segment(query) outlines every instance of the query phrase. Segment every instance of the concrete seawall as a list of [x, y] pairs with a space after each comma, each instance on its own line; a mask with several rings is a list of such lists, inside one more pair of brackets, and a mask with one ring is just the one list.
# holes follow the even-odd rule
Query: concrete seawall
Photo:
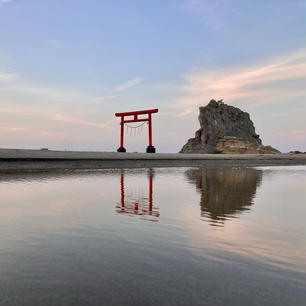
[[154, 167], [188, 167], [211, 166], [263, 166], [286, 165], [306, 165], [306, 154], [288, 155], [284, 154], [276, 155], [239, 155], [217, 154], [192, 154], [160, 153], [153, 154], [141, 153], [92, 152], [37, 150], [7, 149], [0, 149], [0, 173], [31, 172], [58, 171], [71, 170], [117, 168], [131, 168]]

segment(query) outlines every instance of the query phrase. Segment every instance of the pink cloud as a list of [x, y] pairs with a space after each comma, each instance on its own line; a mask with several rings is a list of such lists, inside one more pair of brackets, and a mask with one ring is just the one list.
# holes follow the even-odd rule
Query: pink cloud
[[[184, 95], [178, 102], [177, 106], [184, 109], [187, 115], [187, 109], [192, 109], [207, 102], [210, 98], [223, 99], [228, 103], [235, 102], [235, 104], [243, 103], [253, 107], [270, 104], [274, 104], [292, 97], [302, 97], [306, 95], [305, 88], [296, 83], [297, 80], [306, 80], [305, 66], [306, 60], [306, 50], [302, 49], [285, 56], [276, 58], [267, 63], [256, 65], [252, 65], [238, 69], [231, 69], [203, 71], [195, 71], [185, 75], [185, 84], [183, 87]], [[294, 86], [285, 87], [283, 82], [287, 83], [291, 82]]]

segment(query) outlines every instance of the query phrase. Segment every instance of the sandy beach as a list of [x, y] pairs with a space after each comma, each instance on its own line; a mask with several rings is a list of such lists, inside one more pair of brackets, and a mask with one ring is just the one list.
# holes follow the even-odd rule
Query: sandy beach
[[106, 152], [68, 151], [36, 150], [12, 149], [0, 149], [0, 173], [29, 172], [53, 171], [115, 168], [168, 167], [187, 167], [210, 166], [222, 166], [226, 165], [233, 166], [258, 166], [289, 165], [306, 165], [306, 154], [291, 155], [287, 154], [268, 155], [264, 154], [245, 154], [247, 155], [239, 154], [234, 155], [226, 154], [194, 154], [160, 153], [153, 154], [143, 153], [128, 153]]

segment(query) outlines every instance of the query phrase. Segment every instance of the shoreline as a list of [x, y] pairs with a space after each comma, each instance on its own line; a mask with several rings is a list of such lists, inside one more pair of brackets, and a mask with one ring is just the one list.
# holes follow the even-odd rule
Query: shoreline
[[271, 155], [259, 154], [195, 154], [169, 153], [128, 153], [106, 152], [66, 151], [38, 150], [14, 149], [0, 149], [0, 173], [42, 172], [78, 170], [108, 169], [113, 168], [139, 168], [162, 167], [185, 167], [218, 166], [268, 166], [291, 165], [306, 165], [306, 154], [301, 154], [292, 155], [288, 154], [275, 154]]

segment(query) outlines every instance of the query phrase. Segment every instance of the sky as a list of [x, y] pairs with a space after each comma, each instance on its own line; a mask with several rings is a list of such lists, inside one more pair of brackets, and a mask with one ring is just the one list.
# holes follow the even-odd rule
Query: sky
[[[116, 151], [119, 146], [120, 129], [119, 120], [113, 113], [155, 108], [160, 111], [153, 115], [153, 144], [158, 152], [178, 152], [199, 127], [198, 116], [200, 106], [204, 106], [212, 99], [220, 100], [248, 112], [264, 145], [271, 145], [283, 152], [294, 150], [306, 151], [305, 119], [306, 79], [306, 0], [217, 0], [213, 1], [187, 0], [156, 0], [152, 1], [134, 0], [89, 0], [85, 1], [73, 0], [0, 0], [0, 148], [29, 148], [38, 149], [44, 147], [55, 150], [77, 150]], [[125, 146], [128, 152], [144, 152], [148, 144], [147, 127], [140, 134], [126, 135]]]

